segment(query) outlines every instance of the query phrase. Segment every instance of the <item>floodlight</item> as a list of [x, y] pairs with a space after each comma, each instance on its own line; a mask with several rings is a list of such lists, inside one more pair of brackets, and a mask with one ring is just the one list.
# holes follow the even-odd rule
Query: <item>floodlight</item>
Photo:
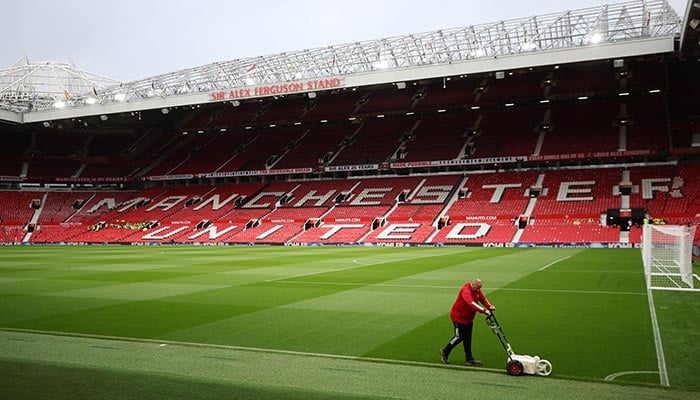
[[155, 93], [153, 89], [149, 89], [147, 93], [147, 96], [150, 97], [154, 97], [155, 95]]
[[309, 92], [307, 95], [309, 99], [312, 99], [316, 98], [316, 93], [314, 92]]
[[97, 99], [93, 97], [88, 97], [85, 99], [85, 103], [91, 105], [96, 103], [97, 101]]
[[161, 111], [163, 115], [164, 113], [164, 115], [169, 113], [170, 109], [169, 111], [169, 108], [162, 108]]
[[117, 101], [124, 101], [126, 99], [126, 95], [123, 93], [118, 93], [114, 95], [114, 99]]
[[594, 44], [596, 44], [602, 41], [602, 36], [598, 33], [596, 32], [590, 36], [590, 42]]
[[66, 104], [65, 102], [61, 101], [57, 101], [54, 103], [54, 107], [57, 108], [65, 108]]
[[102, 122], [103, 120], [103, 122], [108, 120], [110, 118], [106, 115], [100, 115], [100, 117], [99, 117]]
[[43, 125], [45, 128], [49, 128], [51, 125], [52, 124], [48, 121], [44, 121], [43, 124]]
[[406, 83], [404, 82], [397, 82], [396, 85], [397, 89], [405, 89], [406, 87]]

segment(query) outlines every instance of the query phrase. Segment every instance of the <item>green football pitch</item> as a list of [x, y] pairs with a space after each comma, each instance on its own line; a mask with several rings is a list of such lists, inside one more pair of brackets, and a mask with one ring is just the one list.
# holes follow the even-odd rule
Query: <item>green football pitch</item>
[[[598, 398], [685, 398], [700, 397], [700, 381], [694, 356], [700, 346], [700, 293], [653, 291], [651, 298], [645, 286], [639, 249], [412, 247], [310, 247], [60, 246], [0, 246], [0, 398], [136, 398], [252, 398], [256, 399], [373, 398]], [[502, 327], [517, 354], [538, 355], [554, 365], [551, 377], [506, 375], [506, 356], [500, 343], [480, 314], [475, 322], [473, 348], [484, 367], [465, 367], [461, 346], [452, 353], [450, 366], [441, 365], [438, 352], [453, 334], [448, 312], [462, 284], [474, 278], [482, 278], [485, 293], [494, 306]]]

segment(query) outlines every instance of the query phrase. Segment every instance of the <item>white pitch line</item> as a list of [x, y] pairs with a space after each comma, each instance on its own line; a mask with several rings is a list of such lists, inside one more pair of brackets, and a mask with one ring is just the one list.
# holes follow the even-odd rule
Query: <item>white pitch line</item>
[[609, 375], [604, 378], [605, 381], [611, 381], [621, 376], [629, 375], [642, 374], [658, 374], [658, 371], [624, 371], [615, 373]]
[[502, 371], [502, 368], [472, 367], [456, 365], [444, 365], [436, 361], [435, 363], [404, 360], [352, 356], [285, 350], [226, 345], [168, 340], [131, 337], [75, 333], [71, 332], [49, 331], [0, 327], [0, 331], [8, 332], [25, 333], [42, 335], [116, 341], [124, 342], [147, 343], [157, 344], [160, 347], [164, 347], [164, 345], [218, 349], [242, 351], [259, 352], [277, 354], [305, 356], [333, 359], [338, 359], [365, 362], [379, 362], [402, 365], [426, 366], [435, 367], [464, 369], [488, 371]]
[[658, 372], [660, 376], [660, 384], [663, 386], [670, 386], [669, 380], [661, 338], [653, 298], [652, 290], [647, 287], [647, 292], [654, 339], [656, 349], [658, 366], [659, 370]]
[[[382, 283], [342, 282], [335, 282], [331, 281], [319, 282], [293, 281], [278, 281], [278, 283], [293, 284], [316, 285], [351, 286], [363, 286], [409, 288], [444, 289], [454, 290], [461, 288], [458, 286], [431, 285], [390, 284]], [[618, 295], [636, 295], [643, 296], [645, 292], [631, 292], [609, 291], [595, 291], [579, 290], [557, 289], [514, 288], [502, 287], [483, 287], [490, 292], [498, 290], [509, 291], [534, 292], [581, 294], [595, 294]]]
[[538, 270], [538, 271], [542, 271], [553, 265], [567, 259], [572, 257], [570, 256], [568, 256], [554, 261], [546, 265]]

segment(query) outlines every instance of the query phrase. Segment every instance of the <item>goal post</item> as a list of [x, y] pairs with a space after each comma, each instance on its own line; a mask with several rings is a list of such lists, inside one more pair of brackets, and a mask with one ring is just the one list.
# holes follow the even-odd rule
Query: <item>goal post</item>
[[659, 225], [647, 224], [643, 226], [642, 247], [642, 255], [645, 272], [647, 287], [652, 289], [675, 290], [700, 290], [700, 277], [693, 274], [692, 265], [692, 259], [693, 243], [696, 226], [672, 225]]

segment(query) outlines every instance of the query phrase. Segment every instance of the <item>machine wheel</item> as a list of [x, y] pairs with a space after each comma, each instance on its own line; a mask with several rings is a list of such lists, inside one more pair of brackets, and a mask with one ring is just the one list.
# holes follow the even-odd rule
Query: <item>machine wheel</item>
[[548, 360], [542, 359], [537, 363], [536, 369], [536, 373], [539, 375], [543, 376], [547, 376], [551, 374], [552, 370], [552, 365]]
[[523, 366], [521, 362], [516, 360], [509, 360], [507, 364], [507, 371], [509, 375], [515, 375], [513, 376], [521, 375], [523, 372]]

